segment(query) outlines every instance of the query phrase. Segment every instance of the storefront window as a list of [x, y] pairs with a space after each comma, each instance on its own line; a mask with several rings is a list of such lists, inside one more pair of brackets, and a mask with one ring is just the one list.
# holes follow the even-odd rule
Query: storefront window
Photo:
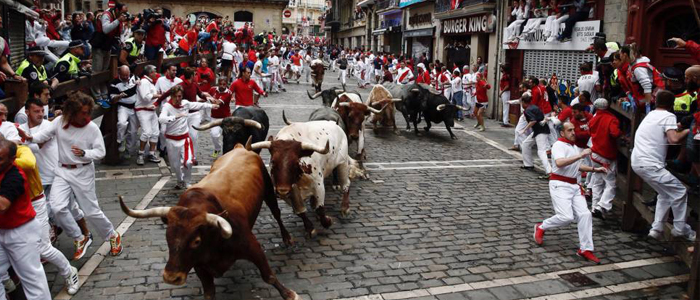
[[689, 13], [670, 18], [666, 21], [665, 26], [664, 39], [660, 42], [662, 43], [661, 47], [669, 47], [666, 43], [667, 40], [674, 37], [678, 37], [687, 40], [692, 40], [700, 43], [700, 28], [697, 23], [693, 14]]

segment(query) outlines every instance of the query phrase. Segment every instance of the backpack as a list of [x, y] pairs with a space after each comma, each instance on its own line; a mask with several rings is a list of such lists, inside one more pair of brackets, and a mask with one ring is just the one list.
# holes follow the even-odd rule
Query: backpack
[[665, 86], [663, 78], [661, 74], [657, 69], [647, 62], [643, 62], [632, 65], [628, 73], [628, 77], [633, 84], [632, 93], [634, 98], [639, 106], [640, 100], [644, 99], [644, 94], [641, 85], [637, 82], [632, 81], [631, 79], [636, 69], [641, 67], [649, 69], [652, 73], [652, 102], [655, 102], [656, 92], [660, 89], [665, 89]]

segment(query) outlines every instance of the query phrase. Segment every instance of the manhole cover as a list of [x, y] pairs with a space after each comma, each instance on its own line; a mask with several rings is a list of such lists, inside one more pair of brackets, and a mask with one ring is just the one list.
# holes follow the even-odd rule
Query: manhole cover
[[576, 287], [584, 287], [596, 285], [598, 284], [585, 275], [579, 272], [574, 272], [572, 273], [568, 273], [559, 275], [561, 278], [567, 281]]

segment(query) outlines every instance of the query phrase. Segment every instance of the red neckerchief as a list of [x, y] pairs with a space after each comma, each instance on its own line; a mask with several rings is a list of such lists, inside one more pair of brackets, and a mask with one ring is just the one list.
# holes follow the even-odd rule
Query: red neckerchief
[[590, 75], [594, 73], [591, 71], [589, 72], [581, 72], [582, 75]]
[[557, 139], [559, 140], [557, 141], [559, 141], [572, 145], [572, 146], [576, 144], [573, 142], [568, 140], [568, 139], [561, 137]]
[[165, 78], [171, 81], [172, 82], [174, 82], [175, 76], [171, 77], [170, 77], [166, 75]]
[[82, 128], [88, 125], [91, 121], [91, 120], [89, 116], [87, 120], [84, 124], [80, 124], [73, 122], [69, 122], [69, 123], [64, 125], [63, 127], [64, 129], [68, 129], [69, 126], [72, 126], [78, 128]]
[[170, 105], [177, 109], [180, 109], [184, 106], [180, 105], [175, 105], [172, 100], [171, 98], [168, 102]]

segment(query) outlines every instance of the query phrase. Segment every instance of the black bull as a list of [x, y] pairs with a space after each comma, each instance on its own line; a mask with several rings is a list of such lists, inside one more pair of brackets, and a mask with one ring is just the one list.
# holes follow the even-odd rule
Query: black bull
[[[221, 126], [223, 131], [223, 153], [226, 153], [234, 148], [235, 144], [245, 144], [250, 136], [252, 139], [252, 143], [264, 141], [267, 136], [269, 128], [269, 120], [267, 115], [263, 109], [255, 107], [238, 107], [232, 114], [232, 116], [206, 124], [194, 128], [198, 130], [206, 130], [217, 126]], [[260, 149], [255, 151], [259, 153]]]
[[418, 130], [417, 125], [420, 120], [421, 113], [426, 122], [425, 130], [428, 131], [431, 127], [431, 123], [438, 123], [443, 122], [452, 139], [456, 139], [456, 136], [451, 132], [451, 127], [454, 127], [454, 119], [458, 110], [466, 108], [449, 103], [447, 98], [440, 94], [436, 94], [430, 91], [430, 89], [420, 85], [415, 85], [404, 99], [402, 104], [397, 106], [397, 110], [400, 110], [405, 116], [408, 115], [414, 127], [415, 133], [418, 134]]
[[308, 90], [307, 89], [307, 94], [310, 99], [313, 100], [319, 97], [323, 98], [322, 99], [322, 102], [324, 106], [330, 107], [333, 102], [337, 97], [337, 96], [345, 91], [344, 87], [343, 89], [337, 88], [331, 88], [322, 91], [318, 91], [313, 95], [312, 96]]

